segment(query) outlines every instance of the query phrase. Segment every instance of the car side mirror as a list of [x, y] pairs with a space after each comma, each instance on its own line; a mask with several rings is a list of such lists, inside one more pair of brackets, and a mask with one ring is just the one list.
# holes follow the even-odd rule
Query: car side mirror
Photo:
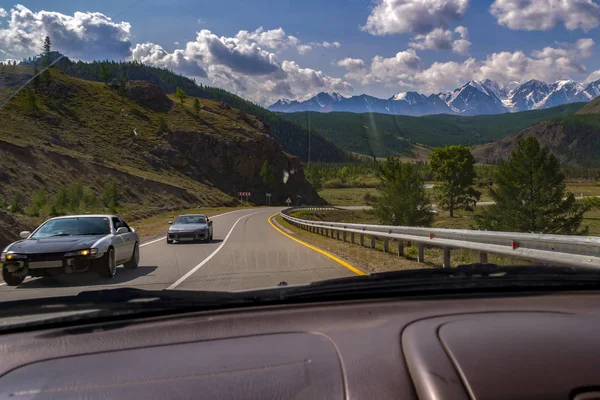
[[116, 232], [118, 236], [119, 235], [122, 234], [129, 233], [129, 232], [128, 228], [124, 227], [119, 227], [121, 228], [118, 228]]
[[24, 239], [28, 238], [31, 234], [31, 232], [29, 231], [24, 231], [20, 232], [20, 237]]
[[137, 232], [136, 231], [136, 229], [132, 227], [130, 227], [130, 231], [133, 233]]
[[168, 224], [171, 225], [173, 224], [173, 221], [168, 221]]

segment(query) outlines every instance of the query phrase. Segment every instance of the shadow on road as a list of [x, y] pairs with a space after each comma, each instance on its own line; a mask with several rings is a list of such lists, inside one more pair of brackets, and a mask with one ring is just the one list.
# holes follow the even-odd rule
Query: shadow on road
[[190, 245], [209, 244], [217, 244], [223, 242], [223, 240], [221, 239], [214, 239], [208, 242], [194, 241], [190, 241], [174, 242], [173, 245]]
[[23, 282], [16, 289], [36, 289], [54, 287], [67, 287], [90, 286], [106, 286], [122, 284], [152, 273], [159, 267], [156, 266], [140, 266], [133, 270], [129, 270], [122, 267], [118, 267], [115, 275], [112, 279], [102, 278], [96, 272], [91, 272], [53, 277], [45, 277]]

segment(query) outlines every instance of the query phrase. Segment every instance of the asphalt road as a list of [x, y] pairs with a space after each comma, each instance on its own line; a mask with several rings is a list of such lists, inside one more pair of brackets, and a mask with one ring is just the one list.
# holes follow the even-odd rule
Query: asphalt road
[[82, 291], [126, 287], [154, 290], [169, 289], [231, 291], [272, 287], [284, 281], [290, 285], [307, 283], [326, 279], [356, 275], [355, 273], [334, 260], [287, 237], [273, 227], [268, 221], [269, 217], [279, 212], [276, 208], [246, 209], [213, 216], [214, 226], [214, 239], [212, 243], [185, 243], [168, 245], [164, 238], [142, 243], [140, 266], [135, 270], [125, 270], [121, 265], [113, 279], [104, 279], [93, 273], [89, 273], [49, 278], [29, 278], [16, 288], [0, 283], [0, 301], [67, 295], [74, 295]]

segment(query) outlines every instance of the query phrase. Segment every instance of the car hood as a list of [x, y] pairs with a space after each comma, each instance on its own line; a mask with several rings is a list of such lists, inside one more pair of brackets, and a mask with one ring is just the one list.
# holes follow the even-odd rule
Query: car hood
[[205, 223], [201, 223], [203, 224], [177, 224], [173, 225], [168, 229], [172, 232], [183, 231], [191, 231], [203, 229], [207, 229], [208, 227], [209, 226]]
[[107, 235], [91, 235], [89, 236], [72, 236], [54, 237], [38, 239], [26, 239], [15, 243], [9, 246], [7, 250], [22, 254], [55, 253], [66, 252], [90, 248], [99, 240]]

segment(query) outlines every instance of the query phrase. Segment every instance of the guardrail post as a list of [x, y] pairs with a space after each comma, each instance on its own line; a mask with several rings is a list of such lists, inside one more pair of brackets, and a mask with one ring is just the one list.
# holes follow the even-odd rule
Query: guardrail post
[[336, 230], [336, 240], [340, 240], [340, 234], [339, 230]]
[[384, 252], [387, 253], [389, 252], [389, 239], [385, 238], [383, 241]]
[[350, 240], [353, 245], [355, 241], [355, 233], [353, 232], [351, 232], [351, 235]]
[[345, 230], [343, 233], [343, 242], [347, 242], [347, 233]]
[[376, 244], [376, 238], [375, 236], [371, 236], [370, 247], [370, 248], [374, 249]]
[[451, 258], [451, 249], [447, 247], [444, 247], [443, 250], [443, 268], [450, 268], [451, 264], [450, 260]]
[[423, 263], [424, 261], [424, 254], [425, 246], [423, 243], [419, 243], [418, 246], [418, 255], [417, 262], [419, 263]]
[[488, 262], [488, 253], [484, 252], [479, 252], [479, 262], [482, 264], [487, 264]]
[[360, 234], [360, 246], [363, 247], [364, 247], [364, 234]]
[[398, 249], [397, 253], [398, 257], [403, 256], [404, 254], [404, 242], [403, 240], [399, 240], [398, 243]]

